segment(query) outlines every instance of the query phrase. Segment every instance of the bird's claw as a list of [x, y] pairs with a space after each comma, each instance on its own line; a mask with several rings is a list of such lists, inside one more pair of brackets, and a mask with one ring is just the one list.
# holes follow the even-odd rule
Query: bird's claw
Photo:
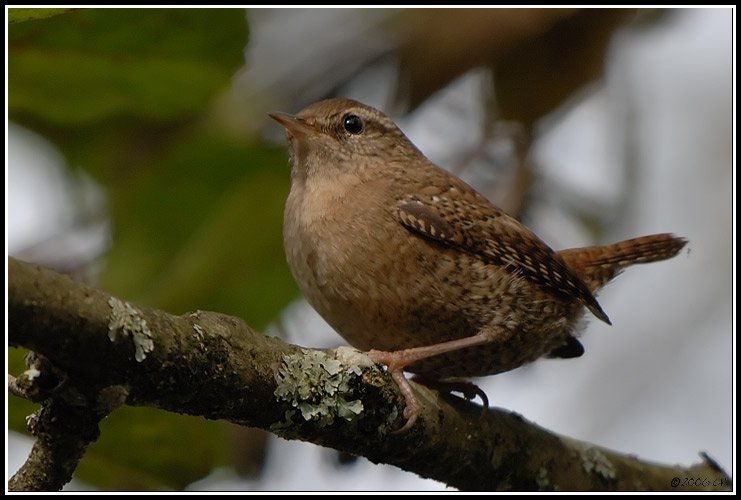
[[404, 397], [405, 401], [405, 407], [403, 411], [403, 416], [406, 420], [405, 424], [400, 428], [392, 432], [394, 434], [402, 434], [408, 431], [413, 427], [417, 420], [421, 410], [421, 406], [414, 393], [414, 391], [404, 374], [403, 367], [406, 365], [401, 361], [404, 357], [396, 352], [392, 352], [372, 350], [368, 354], [374, 361], [386, 365], [387, 371], [391, 376], [397, 387]]

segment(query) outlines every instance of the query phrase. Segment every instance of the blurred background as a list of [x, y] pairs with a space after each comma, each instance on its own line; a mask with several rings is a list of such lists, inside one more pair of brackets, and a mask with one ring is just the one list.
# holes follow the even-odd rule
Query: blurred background
[[[335, 95], [353, 98], [385, 110], [430, 159], [456, 173], [525, 223], [555, 249], [608, 242], [655, 232], [673, 232], [689, 239], [689, 248], [673, 260], [629, 269], [602, 292], [599, 299], [614, 326], [589, 320], [582, 339], [587, 353], [574, 360], [546, 360], [503, 374], [478, 380], [493, 405], [512, 410], [550, 430], [661, 463], [690, 465], [704, 450], [734, 476], [734, 281], [735, 191], [733, 9], [709, 9], [9, 9], [7, 71], [6, 250], [9, 255], [63, 271], [128, 300], [176, 313], [204, 309], [240, 316], [252, 326], [304, 346], [333, 347], [345, 343], [302, 301], [282, 256], [282, 207], [289, 188], [289, 169], [282, 130], [265, 115], [269, 110], [295, 112], [314, 101]], [[306, 443], [284, 441], [256, 430], [141, 407], [116, 410], [102, 425], [102, 437], [91, 446], [68, 489], [139, 490], [445, 490], [444, 484]], [[31, 442], [23, 428], [34, 405], [8, 395], [8, 478], [26, 458]], [[8, 349], [8, 373], [22, 372], [24, 351]]]

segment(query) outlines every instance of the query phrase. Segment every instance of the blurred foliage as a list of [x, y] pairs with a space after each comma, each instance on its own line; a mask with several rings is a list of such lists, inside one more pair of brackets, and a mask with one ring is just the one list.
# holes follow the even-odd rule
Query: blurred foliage
[[[227, 90], [236, 71], [243, 65], [248, 23], [243, 9], [73, 9], [63, 13], [56, 9], [10, 9], [8, 32], [8, 104], [9, 118], [39, 133], [57, 145], [74, 168], [82, 169], [101, 183], [108, 192], [113, 241], [105, 261], [100, 287], [127, 299], [178, 314], [193, 309], [209, 309], [240, 316], [256, 329], [266, 326], [297, 293], [284, 260], [281, 240], [282, 208], [288, 188], [288, 167], [284, 150], [260, 144], [255, 138], [224, 133], [208, 114], [214, 99]], [[101, 424], [101, 438], [89, 448], [75, 476], [101, 489], [180, 489], [231, 458], [232, 431], [227, 424], [150, 409], [125, 407], [116, 411]], [[13, 397], [8, 411], [11, 429], [25, 430], [25, 417], [35, 406]], [[21, 351], [9, 352], [12, 374], [24, 370]]]
[[38, 19], [42, 19], [66, 13], [75, 9], [65, 8], [47, 8], [43, 9], [35, 8], [12, 8], [8, 10], [8, 22], [9, 24]]
[[562, 104], [566, 99], [585, 85], [601, 77], [608, 43], [615, 29], [636, 17], [636, 9], [571, 9], [430, 9], [406, 11], [400, 29], [405, 36], [400, 51], [399, 101], [408, 103], [413, 108], [468, 70], [482, 65], [493, 69], [498, 119], [519, 121], [529, 127]]
[[191, 113], [200, 113], [217, 92], [226, 86], [234, 73], [243, 63], [242, 48], [237, 49], [235, 42], [246, 41], [245, 13], [241, 10], [157, 9], [80, 9], [63, 15], [13, 25], [8, 33], [9, 53], [9, 111], [13, 114], [31, 114], [43, 121], [66, 126], [100, 123], [103, 119], [133, 116], [140, 120], [179, 120]]
[[551, 112], [582, 87], [600, 78], [605, 67], [605, 57], [613, 31], [634, 15], [634, 11], [627, 9], [583, 9], [556, 23], [537, 36], [521, 41], [499, 60], [491, 62], [495, 76], [497, 103], [500, 118], [506, 120], [517, 120], [531, 126], [540, 118]]
[[484, 8], [455, 10], [443, 9], [406, 10], [400, 29], [404, 35], [404, 42], [401, 48], [400, 75], [399, 87], [411, 106], [415, 107], [469, 69], [487, 65], [502, 58], [518, 45], [538, 37], [552, 26], [574, 14], [577, 9], [491, 9]]
[[175, 414], [151, 408], [122, 407], [100, 424], [101, 438], [90, 446], [76, 472], [76, 477], [82, 481], [105, 490], [157, 490], [180, 489], [211, 472], [216, 464], [224, 464], [229, 457], [229, 442], [228, 427], [225, 423]]

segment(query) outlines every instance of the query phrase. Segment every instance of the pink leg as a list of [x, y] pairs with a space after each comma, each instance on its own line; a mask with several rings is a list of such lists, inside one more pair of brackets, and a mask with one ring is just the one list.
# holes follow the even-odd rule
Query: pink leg
[[431, 345], [395, 351], [386, 351], [372, 350], [368, 353], [372, 359], [387, 366], [387, 370], [398, 387], [405, 399], [406, 406], [403, 415], [408, 421], [396, 432], [403, 432], [411, 429], [419, 415], [421, 407], [409, 382], [404, 375], [404, 368], [418, 361], [438, 355], [466, 348], [495, 342], [506, 338], [488, 331], [483, 331], [473, 336]]

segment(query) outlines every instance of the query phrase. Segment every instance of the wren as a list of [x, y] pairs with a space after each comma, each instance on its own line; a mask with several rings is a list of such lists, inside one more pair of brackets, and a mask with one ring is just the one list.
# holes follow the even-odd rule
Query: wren
[[430, 162], [383, 112], [349, 99], [329, 99], [310, 105], [295, 116], [283, 113], [269, 114], [286, 129], [291, 167], [291, 187], [284, 212], [284, 243], [287, 260], [294, 277], [306, 299], [332, 327], [354, 347], [369, 351], [373, 360], [384, 364], [406, 400], [404, 429], [412, 428], [421, 407], [403, 371], [414, 372], [429, 380], [490, 375], [511, 370], [541, 357], [577, 357], [585, 351], [575, 335], [585, 309], [609, 325], [610, 321], [595, 298], [595, 293], [626, 266], [668, 259], [682, 250], [687, 240], [668, 234], [649, 235], [609, 245], [554, 251], [524, 225], [503, 212], [459, 178]]

